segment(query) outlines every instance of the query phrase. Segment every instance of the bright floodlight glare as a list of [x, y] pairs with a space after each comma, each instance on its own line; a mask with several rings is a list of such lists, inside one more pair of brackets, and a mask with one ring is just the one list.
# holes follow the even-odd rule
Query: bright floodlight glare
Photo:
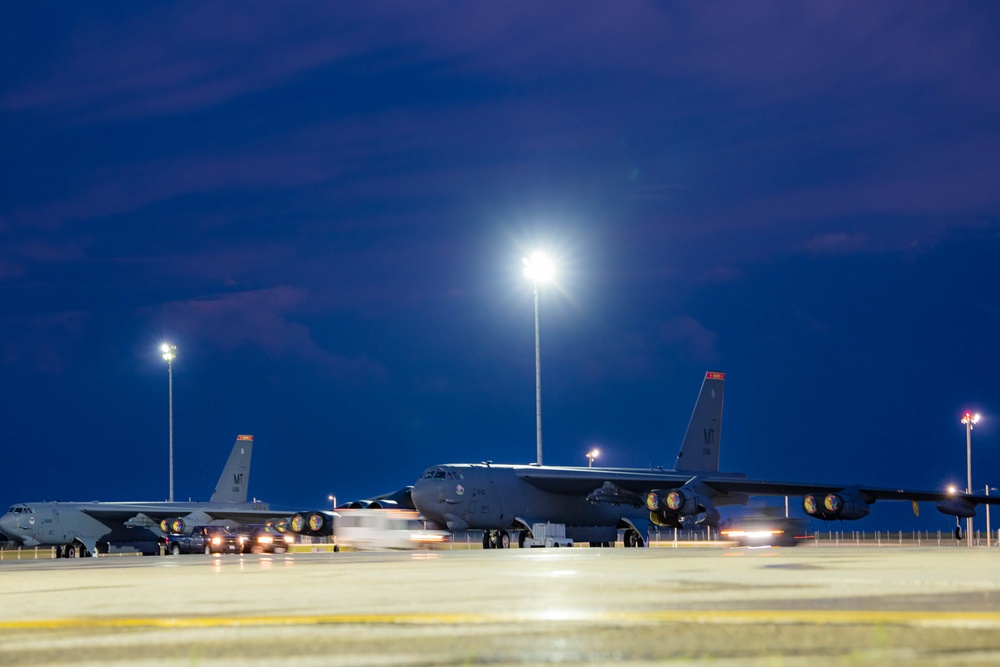
[[968, 411], [964, 413], [961, 423], [966, 424], [978, 424], [981, 417], [978, 413], [974, 414]]
[[163, 359], [169, 362], [176, 358], [176, 346], [167, 343], [163, 343], [160, 347], [161, 351], [163, 354]]
[[531, 258], [523, 258], [524, 270], [525, 276], [537, 283], [550, 281], [555, 273], [555, 269], [554, 265], [545, 253], [536, 250], [531, 256]]

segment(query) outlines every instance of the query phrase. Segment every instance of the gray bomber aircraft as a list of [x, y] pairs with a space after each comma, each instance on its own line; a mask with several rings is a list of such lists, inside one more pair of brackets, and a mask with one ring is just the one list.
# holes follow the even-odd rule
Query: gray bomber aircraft
[[803, 497], [803, 510], [810, 516], [824, 521], [861, 519], [869, 514], [869, 506], [878, 500], [910, 500], [917, 512], [917, 501], [935, 501], [940, 512], [962, 518], [974, 516], [976, 504], [1000, 504], [1000, 498], [961, 493], [878, 488], [853, 484], [820, 484], [750, 480], [744, 474], [719, 472], [724, 373], [707, 372], [673, 470], [495, 464], [491, 462], [440, 465], [427, 469], [411, 490], [412, 504], [434, 528], [453, 530], [484, 530], [483, 548], [509, 548], [511, 531], [517, 534], [521, 545], [535, 523], [547, 522], [565, 525], [567, 537], [596, 546], [613, 546], [619, 529], [624, 530], [624, 546], [645, 546], [650, 523], [670, 527], [715, 526], [720, 518], [718, 507], [746, 503], [750, 496], [769, 495]]
[[159, 542], [166, 533], [184, 533], [194, 526], [227, 521], [236, 523], [263, 522], [273, 516], [266, 503], [246, 502], [253, 442], [253, 435], [239, 435], [209, 502], [39, 502], [14, 504], [0, 519], [0, 531], [15, 543], [25, 547], [56, 546], [58, 556], [75, 557], [122, 549], [133, 549], [149, 554], [159, 553]]

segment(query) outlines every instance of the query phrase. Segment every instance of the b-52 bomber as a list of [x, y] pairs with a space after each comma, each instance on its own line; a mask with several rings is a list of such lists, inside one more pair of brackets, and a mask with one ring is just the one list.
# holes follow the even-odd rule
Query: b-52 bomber
[[835, 484], [749, 480], [744, 474], [719, 472], [724, 373], [708, 372], [705, 377], [673, 470], [495, 464], [491, 462], [439, 465], [427, 469], [411, 490], [412, 503], [432, 527], [451, 530], [483, 530], [483, 548], [509, 548], [512, 531], [522, 545], [536, 523], [565, 524], [566, 537], [596, 546], [612, 546], [619, 530], [624, 530], [624, 546], [645, 546], [650, 524], [668, 527], [716, 526], [720, 518], [719, 506], [746, 504], [750, 496], [800, 496], [805, 514], [824, 521], [861, 519], [869, 514], [871, 505], [878, 500], [899, 500], [920, 501], [934, 501], [940, 513], [963, 518], [974, 516], [977, 504], [1000, 504], [1000, 498], [955, 492], [891, 489], [852, 484]]
[[209, 502], [39, 502], [14, 504], [0, 519], [0, 531], [15, 543], [27, 547], [57, 547], [57, 556], [73, 557], [94, 555], [116, 550], [136, 550], [146, 554], [158, 554], [160, 541], [166, 534], [190, 532], [193, 526], [227, 521], [237, 523], [261, 523], [273, 517], [267, 503], [246, 502], [253, 442], [253, 435], [239, 435]]

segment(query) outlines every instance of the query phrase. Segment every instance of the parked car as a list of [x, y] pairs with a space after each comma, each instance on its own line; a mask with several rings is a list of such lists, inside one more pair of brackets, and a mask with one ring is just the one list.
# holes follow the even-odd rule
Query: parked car
[[288, 542], [283, 534], [271, 528], [261, 525], [245, 525], [237, 528], [236, 534], [242, 553], [286, 553], [288, 546]]
[[240, 549], [240, 543], [236, 535], [228, 530], [225, 526], [209, 525], [205, 526], [195, 526], [189, 534], [171, 534], [166, 537], [166, 553], [173, 555], [199, 553], [209, 554], [222, 553], [238, 553]]

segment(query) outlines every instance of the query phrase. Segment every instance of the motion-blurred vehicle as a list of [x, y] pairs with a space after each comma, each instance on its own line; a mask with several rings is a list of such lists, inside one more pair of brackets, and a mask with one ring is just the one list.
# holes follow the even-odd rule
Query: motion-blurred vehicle
[[218, 525], [208, 525], [204, 526], [195, 526], [189, 534], [168, 534], [165, 539], [166, 553], [173, 555], [201, 553], [207, 554], [226, 553], [240, 553], [240, 544], [238, 538], [224, 526]]
[[732, 527], [721, 531], [722, 536], [726, 539], [736, 542], [741, 547], [795, 546], [804, 540], [809, 539], [806, 521], [796, 518], [787, 518], [783, 516], [775, 516], [768, 513], [758, 513], [747, 516], [740, 520]]
[[283, 534], [267, 526], [261, 525], [245, 525], [237, 528], [236, 534], [242, 553], [251, 553], [255, 554], [270, 553], [283, 554], [288, 550], [288, 542]]
[[334, 518], [333, 532], [338, 546], [352, 547], [359, 550], [382, 549], [406, 549], [429, 548], [445, 541], [449, 533], [445, 531], [426, 529], [417, 512], [405, 510], [369, 509], [340, 509]]

